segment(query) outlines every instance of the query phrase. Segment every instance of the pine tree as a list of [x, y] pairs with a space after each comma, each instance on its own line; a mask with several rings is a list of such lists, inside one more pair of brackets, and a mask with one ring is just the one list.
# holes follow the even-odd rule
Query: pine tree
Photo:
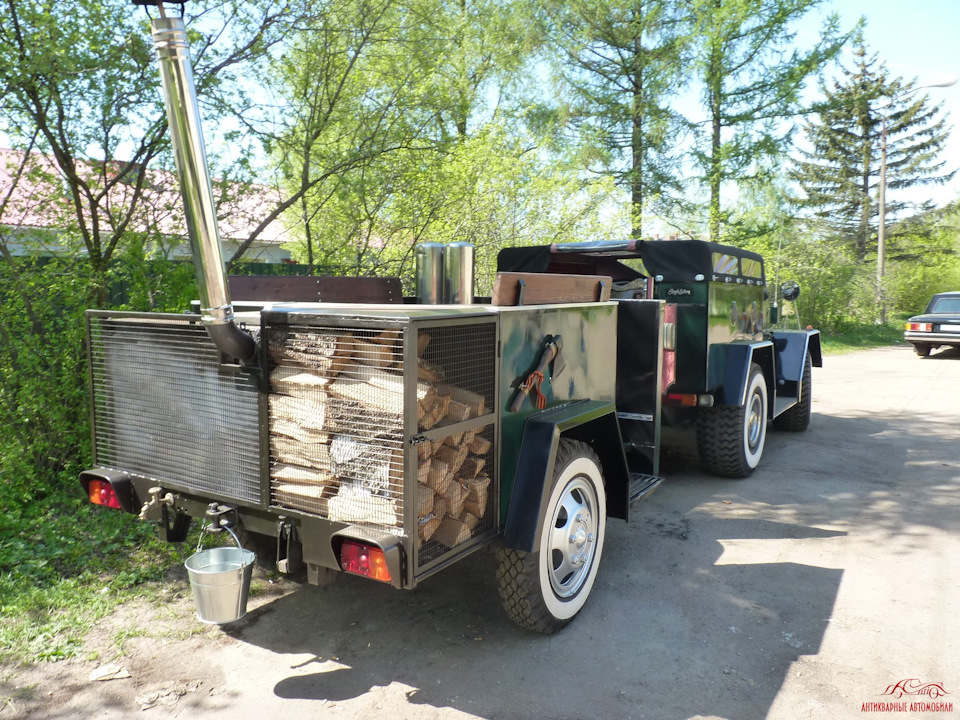
[[689, 18], [682, 15], [675, 3], [657, 0], [560, 0], [549, 14], [550, 34], [559, 56], [560, 72], [568, 100], [567, 117], [591, 169], [614, 178], [629, 191], [633, 237], [642, 236], [642, 214], [647, 209], [675, 204], [682, 193], [679, 177], [679, 160], [674, 150], [684, 125], [682, 117], [670, 108], [668, 101], [684, 87], [684, 60], [689, 58]]
[[819, 41], [808, 50], [796, 49], [794, 23], [822, 4], [824, 0], [694, 0], [699, 40], [699, 57], [696, 66], [703, 89], [702, 96], [707, 115], [702, 147], [695, 153], [694, 159], [709, 190], [709, 232], [711, 240], [718, 241], [724, 218], [720, 192], [725, 183], [753, 179], [768, 160], [781, 156], [789, 142], [789, 129], [784, 129], [782, 122], [803, 112], [799, 97], [807, 80], [819, 72], [838, 52], [849, 36], [838, 34], [838, 19], [832, 15], [826, 22]]
[[809, 148], [802, 151], [792, 175], [806, 194], [801, 204], [859, 263], [863, 263], [876, 247], [882, 135], [886, 125], [886, 212], [888, 223], [904, 210], [906, 204], [896, 199], [896, 191], [920, 185], [945, 183], [954, 176], [954, 171], [947, 171], [943, 151], [949, 133], [940, 105], [932, 105], [914, 82], [891, 77], [876, 55], [868, 55], [861, 37], [855, 44], [853, 69], [843, 68], [838, 78], [821, 89], [825, 99], [815, 118], [803, 125]]

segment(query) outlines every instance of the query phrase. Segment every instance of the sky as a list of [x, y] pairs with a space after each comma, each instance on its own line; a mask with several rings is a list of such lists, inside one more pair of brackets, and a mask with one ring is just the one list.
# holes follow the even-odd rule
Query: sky
[[[919, 85], [940, 81], [947, 75], [960, 76], [960, 0], [832, 0], [798, 27], [797, 43], [803, 44], [803, 37], [813, 38], [827, 12], [836, 12], [840, 17], [842, 30], [851, 29], [862, 15], [866, 21], [864, 36], [868, 49], [884, 62], [892, 75], [909, 79], [916, 78]], [[953, 129], [947, 148], [948, 168], [960, 170], [960, 82], [952, 87], [925, 89], [932, 101], [942, 103]], [[938, 206], [960, 198], [960, 172], [957, 177], [946, 185], [926, 187], [902, 198], [911, 202], [929, 198]], [[850, 52], [845, 52], [846, 66], [850, 66]]]

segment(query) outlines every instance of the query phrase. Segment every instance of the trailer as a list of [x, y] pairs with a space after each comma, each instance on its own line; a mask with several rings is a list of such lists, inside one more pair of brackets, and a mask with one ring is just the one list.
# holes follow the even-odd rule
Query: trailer
[[220, 249], [183, 21], [160, 16], [152, 24], [198, 278], [199, 303], [186, 314], [87, 312], [94, 467], [80, 474], [80, 484], [91, 501], [156, 522], [165, 540], [183, 542], [194, 518], [212, 532], [224, 529], [270, 540], [269, 560], [282, 573], [305, 571], [308, 582], [318, 584], [343, 571], [408, 590], [483, 546], [497, 548], [499, 594], [509, 618], [532, 631], [555, 632], [571, 621], [584, 606], [598, 574], [609, 517], [628, 521], [632, 505], [658, 488], [661, 423], [696, 422], [702, 463], [712, 473], [743, 477], [759, 465], [768, 421], [787, 430], [804, 430], [810, 418], [810, 366], [822, 363], [817, 331], [781, 332], [767, 330], [767, 284], [760, 256], [703, 241], [595, 243], [503, 250], [491, 298], [475, 298], [470, 245], [422, 246], [417, 250], [417, 298], [403, 298], [397, 278], [247, 278], [228, 282]]

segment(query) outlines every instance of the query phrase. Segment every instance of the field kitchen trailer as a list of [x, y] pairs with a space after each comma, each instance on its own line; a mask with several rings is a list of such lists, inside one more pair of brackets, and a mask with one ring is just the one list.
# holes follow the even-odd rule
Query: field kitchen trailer
[[332, 573], [348, 571], [407, 590], [484, 545], [497, 547], [499, 595], [510, 618], [533, 631], [554, 632], [572, 620], [589, 597], [601, 560], [608, 517], [628, 520], [632, 504], [660, 485], [659, 455], [661, 423], [696, 423], [700, 461], [710, 473], [741, 478], [751, 473], [761, 461], [767, 426], [794, 431], [806, 429], [811, 411], [811, 366], [822, 364], [818, 331], [770, 331], [763, 258], [732, 247], [691, 240], [581, 243], [501, 250], [492, 297], [474, 301], [471, 245], [422, 245], [417, 248], [417, 298], [403, 298], [398, 278], [235, 278], [231, 297], [220, 246], [183, 20], [162, 12], [152, 25], [198, 282], [199, 310], [182, 314], [89, 311], [87, 317], [95, 467], [80, 474], [80, 482], [91, 501], [156, 521], [165, 540], [183, 541], [193, 517], [215, 530], [228, 528], [275, 541], [275, 565], [280, 572], [306, 571], [308, 582], [321, 583]]

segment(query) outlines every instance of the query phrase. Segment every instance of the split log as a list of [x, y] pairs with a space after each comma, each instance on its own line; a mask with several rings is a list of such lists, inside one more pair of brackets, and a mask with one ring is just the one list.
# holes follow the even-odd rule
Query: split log
[[328, 518], [333, 521], [346, 522], [358, 522], [394, 526], [398, 524], [398, 515], [396, 501], [388, 498], [359, 490], [354, 486], [342, 485], [338, 493], [328, 500]]
[[445, 499], [441, 496], [437, 495], [434, 500], [434, 506], [432, 514], [438, 518], [441, 519], [447, 514], [447, 504]]
[[336, 493], [336, 486], [329, 486], [305, 485], [294, 483], [280, 483], [274, 487], [274, 504], [316, 514], [324, 517], [328, 515], [329, 501]]
[[432, 458], [426, 484], [437, 493], [441, 495], [446, 491], [449, 485], [453, 481], [454, 474], [447, 462], [439, 457]]
[[487, 413], [484, 396], [454, 385], [445, 385], [440, 388], [440, 392], [451, 395], [454, 401], [458, 403], [466, 406], [466, 415], [460, 419], [464, 420], [473, 417], [478, 417]]
[[418, 532], [421, 539], [425, 542], [429, 541], [435, 533], [442, 521], [442, 518], [437, 516], [434, 514], [430, 514], [418, 520]]
[[422, 357], [432, 339], [430, 335], [425, 332], [420, 331], [418, 335], [417, 344], [417, 351], [418, 359]]
[[454, 481], [450, 482], [445, 492], [441, 493], [447, 504], [447, 514], [455, 518], [459, 517], [462, 512], [466, 493], [465, 489], [459, 480], [455, 479]]
[[469, 444], [470, 451], [477, 455], [483, 456], [487, 454], [491, 448], [492, 444], [490, 440], [481, 435], [476, 435]]
[[275, 463], [271, 469], [270, 475], [273, 480], [281, 482], [294, 483], [321, 487], [338, 485], [338, 481], [331, 473], [300, 466], [281, 463]]
[[463, 509], [479, 518], [484, 516], [487, 508], [490, 493], [489, 489], [491, 482], [490, 478], [484, 474], [471, 479], [464, 480], [464, 485], [466, 492]]
[[398, 329], [394, 330], [384, 330], [370, 339], [370, 341], [378, 344], [389, 345], [398, 345], [403, 336], [403, 331]]
[[471, 479], [476, 477], [484, 467], [486, 460], [475, 456], [471, 456], [464, 461], [460, 469], [460, 476], [465, 479]]
[[377, 368], [389, 368], [395, 366], [400, 359], [392, 346], [358, 339], [354, 341], [353, 358], [359, 363]]
[[436, 458], [445, 463], [452, 474], [456, 475], [468, 454], [468, 448], [464, 446], [457, 448], [452, 448], [446, 445], [442, 445], [436, 453]]
[[290, 422], [304, 429], [320, 431], [325, 429], [327, 402], [326, 394], [322, 391], [313, 391], [306, 397], [296, 397], [288, 395], [272, 394], [269, 399], [270, 419]]
[[435, 493], [431, 488], [423, 484], [418, 483], [416, 495], [417, 507], [417, 514], [418, 518], [423, 518], [433, 512]]
[[312, 371], [297, 367], [280, 365], [270, 373], [271, 387], [274, 391], [289, 394], [293, 394], [307, 390], [320, 389], [331, 382], [331, 378], [324, 376]]
[[330, 445], [323, 443], [309, 443], [297, 440], [280, 435], [271, 436], [270, 447], [271, 453], [275, 459], [286, 464], [305, 467], [323, 471], [332, 472], [333, 463], [330, 451]]
[[349, 361], [352, 355], [354, 339], [350, 334], [320, 331], [289, 331], [269, 333], [268, 351], [274, 361], [280, 364], [292, 364], [311, 369], [329, 377], [335, 377]]
[[469, 529], [472, 534], [476, 529], [479, 524], [479, 518], [472, 514], [468, 511], [464, 511], [464, 512], [460, 519]]
[[432, 537], [450, 549], [470, 539], [471, 535], [471, 530], [467, 525], [458, 519], [447, 516], [443, 520]]

